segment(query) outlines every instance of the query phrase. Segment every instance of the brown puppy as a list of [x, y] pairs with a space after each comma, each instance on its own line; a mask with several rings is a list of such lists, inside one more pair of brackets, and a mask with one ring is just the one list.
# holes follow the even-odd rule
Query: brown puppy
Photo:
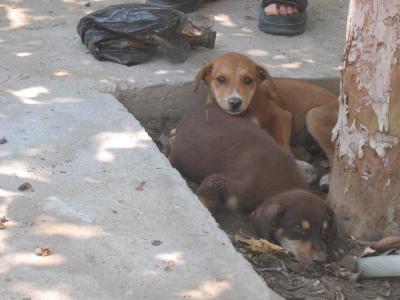
[[[216, 103], [210, 103], [186, 114], [178, 126], [169, 157], [171, 163], [185, 177], [199, 185], [196, 193], [204, 205], [213, 213], [219, 205], [224, 205], [231, 209], [246, 212], [251, 212], [260, 206], [253, 215], [253, 222], [258, 232], [262, 237], [273, 238], [294, 253], [300, 259], [306, 262], [323, 258], [322, 252], [325, 248], [324, 236], [313, 233], [323, 231], [323, 224], [327, 224], [327, 231], [331, 225], [331, 211], [322, 201], [307, 191], [308, 187], [302, 176], [292, 155], [282, 150], [264, 130], [250, 122], [241, 116], [232, 116], [225, 113]], [[303, 223], [309, 225], [301, 236], [295, 234], [297, 226]], [[285, 231], [273, 233], [273, 223], [279, 220], [279, 226], [275, 228]], [[286, 197], [283, 193], [294, 189], [298, 189]], [[277, 208], [274, 212], [270, 212], [270, 204]], [[288, 198], [298, 196], [298, 201], [293, 201]], [[296, 218], [289, 217], [296, 214]], [[264, 227], [269, 221], [270, 225]], [[297, 223], [293, 224], [294, 219]]]
[[323, 88], [302, 80], [283, 78], [272, 78], [266, 70], [249, 58], [239, 53], [226, 53], [216, 58], [207, 64], [200, 70], [195, 79], [194, 90], [198, 90], [200, 82], [204, 81], [209, 87], [210, 94], [207, 102], [214, 101], [218, 103], [221, 108], [230, 114], [241, 114], [251, 106], [261, 127], [267, 130], [280, 145], [289, 150], [291, 144], [296, 145], [298, 141], [301, 141], [306, 129], [317, 142], [328, 157], [329, 161], [332, 162], [334, 150], [334, 146], [331, 140], [331, 132], [337, 120], [338, 105], [336, 96]]

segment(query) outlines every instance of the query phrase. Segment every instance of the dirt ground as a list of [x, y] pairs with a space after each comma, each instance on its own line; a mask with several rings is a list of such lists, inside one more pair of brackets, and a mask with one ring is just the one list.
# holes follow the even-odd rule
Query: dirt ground
[[[291, 255], [282, 253], [276, 254], [270, 254], [253, 252], [247, 245], [237, 240], [238, 235], [245, 238], [257, 238], [249, 221], [249, 216], [227, 210], [219, 210], [214, 216], [222, 229], [226, 232], [235, 248], [252, 264], [255, 270], [266, 282], [269, 287], [288, 300], [314, 299], [351, 300], [365, 300], [369, 299], [380, 300], [391, 299], [400, 300], [400, 279], [393, 278], [375, 279], [364, 279], [357, 271], [357, 258], [362, 254], [365, 247], [349, 237], [337, 236], [330, 250], [328, 262], [320, 264], [306, 265], [299, 262]], [[321, 166], [322, 155], [320, 151], [316, 150], [313, 154], [313, 164], [320, 176], [328, 171]], [[160, 133], [150, 132], [150, 136], [154, 139], [162, 152], [166, 134], [160, 138]], [[327, 194], [321, 190], [316, 182], [311, 187], [312, 192], [325, 199]], [[188, 182], [189, 186], [194, 190], [197, 186]]]

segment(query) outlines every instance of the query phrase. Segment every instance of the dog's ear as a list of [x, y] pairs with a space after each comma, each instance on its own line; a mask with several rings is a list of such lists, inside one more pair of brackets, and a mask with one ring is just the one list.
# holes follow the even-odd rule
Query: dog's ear
[[270, 74], [268, 72], [265, 68], [259, 65], [257, 65], [256, 70], [256, 74], [258, 78], [262, 81], [266, 80], [271, 78]]
[[274, 234], [277, 228], [280, 219], [285, 211], [284, 207], [278, 203], [268, 205], [262, 205], [259, 207], [252, 213], [251, 218], [252, 223], [258, 235], [262, 238], [272, 241], [274, 240]]
[[212, 70], [213, 64], [211, 61], [203, 66], [197, 74], [195, 78], [193, 90], [195, 92], [197, 92], [199, 88], [201, 80], [207, 83], [208, 83], [207, 77], [210, 75]]

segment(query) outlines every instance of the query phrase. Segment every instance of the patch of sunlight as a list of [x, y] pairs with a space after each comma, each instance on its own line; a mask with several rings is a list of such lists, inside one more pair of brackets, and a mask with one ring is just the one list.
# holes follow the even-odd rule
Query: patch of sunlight
[[15, 197], [19, 197], [20, 195], [19, 193], [8, 191], [0, 188], [0, 214], [4, 216], [5, 215], [6, 216], [9, 208], [14, 200]]
[[66, 70], [60, 69], [62, 70], [58, 70], [53, 73], [55, 76], [59, 77], [66, 76], [70, 75], [70, 72]]
[[15, 56], [20, 57], [26, 57], [31, 56], [34, 54], [30, 52], [20, 52], [15, 54], [17, 55]]
[[239, 37], [252, 37], [252, 35], [247, 33], [233, 33], [232, 36]]
[[314, 64], [316, 62], [312, 59], [308, 58], [309, 59], [302, 59], [303, 62]]
[[0, 5], [0, 7], [1, 7], [5, 10], [7, 19], [8, 19], [9, 25], [7, 29], [16, 29], [24, 26], [30, 24], [28, 20], [29, 18], [28, 14], [27, 13], [28, 9], [20, 8], [15, 5], [17, 4], [13, 5]]
[[247, 54], [258, 57], [262, 57], [269, 56], [270, 54], [270, 53], [264, 50], [258, 49], [250, 49], [246, 51]]
[[83, 102], [84, 100], [76, 98], [68, 97], [57, 97], [52, 99], [52, 103], [76, 103]]
[[199, 288], [192, 290], [180, 293], [179, 295], [185, 298], [197, 300], [210, 300], [215, 299], [220, 296], [223, 292], [231, 288], [229, 282], [222, 278], [218, 278], [213, 281], [207, 281], [200, 285]]
[[42, 149], [38, 148], [31, 148], [27, 149], [24, 149], [19, 152], [24, 156], [31, 157], [32, 157], [40, 155], [42, 153]]
[[[9, 248], [8, 244], [6, 242], [10, 240], [11, 234], [5, 230], [0, 230], [0, 253], [5, 253]], [[7, 227], [9, 226], [7, 221]]]
[[296, 69], [300, 68], [303, 64], [302, 62], [294, 62], [292, 63], [287, 63], [279, 65], [279, 67], [286, 69]]
[[109, 150], [116, 149], [123, 149], [144, 148], [148, 145], [143, 141], [149, 141], [149, 138], [147, 134], [144, 129], [143, 129], [134, 133], [130, 132], [104, 132], [96, 135], [95, 139], [99, 146], [97, 150], [96, 156], [96, 160], [103, 162], [109, 163], [115, 161], [115, 155]]
[[3, 163], [0, 167], [0, 174], [27, 179], [35, 180], [37, 181], [44, 182], [48, 182], [48, 180], [42, 176], [39, 175], [28, 171], [30, 167], [26, 164], [22, 162], [18, 161], [9, 161], [11, 162]]
[[218, 22], [223, 26], [228, 27], [234, 28], [232, 27], [237, 27], [237, 24], [236, 24], [232, 21], [230, 16], [223, 14], [218, 14], [220, 15], [216, 15], [214, 19]]
[[275, 60], [281, 60], [289, 58], [285, 55], [281, 54], [276, 54], [278, 55], [274, 55], [273, 58]]
[[159, 270], [146, 270], [148, 271], [144, 271], [142, 274], [145, 276], [157, 276], [161, 275], [162, 272]]
[[154, 72], [157, 75], [162, 75], [174, 73], [180, 74], [184, 74], [187, 72], [183, 70], [178, 69], [180, 70], [168, 70], [160, 69], [162, 70], [158, 70]]
[[42, 94], [50, 94], [49, 90], [45, 87], [41, 86], [33, 86], [35, 87], [30, 87], [25, 89], [17, 90], [8, 90], [9, 93], [20, 99], [22, 103], [32, 105], [42, 104], [42, 103], [33, 99], [35, 98]]
[[246, 33], [252, 33], [255, 31], [251, 29], [246, 27], [244, 27], [239, 30]]
[[36, 234], [52, 235], [57, 235], [66, 237], [77, 240], [82, 240], [94, 238], [106, 235], [106, 234], [101, 227], [90, 225], [78, 225], [67, 223], [45, 222], [40, 222], [38, 226], [34, 229]]
[[8, 272], [12, 267], [24, 265], [40, 267], [59, 265], [63, 264], [67, 260], [64, 256], [54, 253], [50, 255], [45, 257], [39, 256], [34, 253], [34, 249], [32, 249], [32, 252], [19, 253], [0, 255], [0, 262], [1, 260], [0, 269], [0, 274]]
[[[61, 288], [59, 287], [51, 289], [43, 288], [38, 288], [30, 282], [26, 282], [18, 281], [10, 285], [13, 291], [22, 295], [29, 295], [29, 298], [22, 298], [25, 299], [36, 299], [57, 300], [72, 300], [71, 297], [61, 292]], [[65, 287], [65, 285], [62, 286]]]
[[155, 257], [162, 262], [167, 265], [182, 265], [186, 264], [185, 259], [184, 261], [183, 253], [179, 251], [178, 252], [166, 253], [161, 253], [156, 255]]

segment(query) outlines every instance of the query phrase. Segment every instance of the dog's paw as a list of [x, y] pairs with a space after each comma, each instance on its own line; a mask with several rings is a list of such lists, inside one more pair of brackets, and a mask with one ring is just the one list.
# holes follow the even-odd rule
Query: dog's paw
[[318, 176], [316, 168], [309, 163], [300, 160], [296, 160], [297, 164], [303, 175], [307, 183], [310, 184], [316, 182], [318, 178]]
[[330, 183], [330, 173], [323, 175], [320, 180], [319, 183], [320, 190], [323, 192], [327, 192], [329, 191]]

